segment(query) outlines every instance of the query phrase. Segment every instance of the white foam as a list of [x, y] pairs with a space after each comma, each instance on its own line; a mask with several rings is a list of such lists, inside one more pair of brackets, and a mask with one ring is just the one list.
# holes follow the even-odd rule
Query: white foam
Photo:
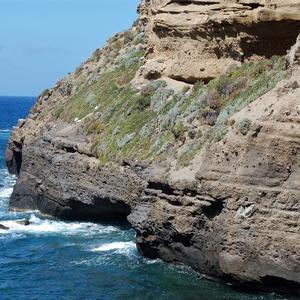
[[13, 187], [5, 187], [7, 188], [0, 189], [0, 198], [8, 199], [11, 195], [13, 191]]
[[5, 169], [0, 169], [0, 173], [2, 178], [3, 178], [5, 182], [8, 181], [6, 182], [10, 182], [16, 178], [15, 176], [10, 174], [7, 169], [8, 168], [3, 168]]
[[8, 133], [12, 131], [9, 129], [2, 129], [1, 128], [0, 133]]
[[91, 259], [78, 261], [71, 261], [70, 264], [74, 266], [78, 266], [83, 265], [91, 266], [97, 264], [98, 260], [97, 260], [94, 258]]
[[106, 234], [120, 230], [115, 227], [111, 226], [104, 226], [96, 224], [90, 223], [79, 223], [75, 222], [71, 223], [59, 221], [51, 220], [44, 220], [39, 218], [34, 215], [31, 215], [30, 220], [30, 225], [26, 226], [20, 224], [15, 221], [17, 220], [8, 220], [0, 221], [1, 224], [9, 228], [10, 230], [0, 231], [2, 233], [14, 233], [37, 234], [60, 234], [68, 236], [74, 236], [78, 235], [87, 237], [88, 236], [93, 236], [97, 234]]
[[[103, 252], [115, 250], [125, 250], [126, 253], [129, 249], [129, 251], [137, 249], [135, 243], [131, 242], [114, 242], [112, 243], [108, 243], [104, 244], [97, 248], [92, 249], [93, 252]], [[123, 252], [124, 254], [124, 251], [118, 251], [122, 253]]]
[[152, 265], [152, 264], [156, 264], [162, 262], [160, 259], [152, 259], [144, 258], [143, 260], [145, 264]]

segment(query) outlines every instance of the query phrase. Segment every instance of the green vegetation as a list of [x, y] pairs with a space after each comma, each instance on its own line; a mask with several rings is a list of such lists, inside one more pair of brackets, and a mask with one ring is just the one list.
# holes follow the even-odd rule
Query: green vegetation
[[137, 35], [134, 40], [134, 44], [136, 45], [141, 44], [145, 44], [147, 40], [147, 39], [144, 33], [141, 33]]
[[172, 133], [173, 133], [175, 138], [177, 139], [181, 139], [181, 140], [183, 139], [186, 132], [187, 132], [188, 128], [182, 121], [178, 122], [172, 129]]
[[49, 89], [45, 89], [41, 94], [41, 96], [42, 98], [48, 96], [50, 92]]
[[[221, 141], [228, 131], [228, 120], [234, 113], [239, 111], [274, 87], [278, 81], [287, 76], [284, 57], [277, 57], [256, 63], [252, 62], [246, 63], [229, 73], [223, 75], [207, 84], [198, 81], [192, 88], [184, 88], [181, 92], [177, 93], [167, 87], [166, 81], [158, 80], [150, 82], [138, 91], [132, 87], [131, 82], [141, 65], [140, 58], [145, 54], [140, 50], [131, 51], [118, 60], [117, 66], [100, 75], [98, 79], [88, 86], [83, 84], [76, 93], [72, 95], [64, 106], [58, 107], [54, 114], [58, 118], [70, 122], [81, 120], [88, 135], [92, 137], [93, 144], [92, 149], [103, 164], [110, 162], [119, 162], [124, 159], [129, 159], [150, 161], [160, 161], [170, 157], [176, 157], [181, 165], [187, 165], [206, 143]], [[242, 134], [249, 130], [250, 124], [246, 119], [239, 125]]]
[[[262, 61], [257, 63], [251, 62], [245, 64], [229, 73], [225, 74], [205, 85], [201, 82], [195, 84], [190, 97], [181, 101], [182, 103], [180, 110], [180, 114], [176, 119], [185, 119], [191, 124], [195, 123], [205, 126], [209, 126], [204, 133], [201, 138], [190, 141], [190, 147], [180, 156], [180, 161], [187, 163], [189, 159], [194, 157], [195, 149], [200, 149], [205, 143], [214, 141], [218, 142], [221, 141], [228, 131], [228, 119], [235, 113], [239, 111], [258, 98], [273, 88], [281, 80], [287, 76], [286, 62], [284, 57], [274, 57], [269, 60]], [[246, 134], [251, 124], [248, 120], [243, 120], [240, 125], [241, 134]]]
[[239, 123], [239, 128], [240, 132], [244, 135], [248, 135], [247, 134], [250, 128], [251, 124], [251, 120], [247, 118], [242, 119]]

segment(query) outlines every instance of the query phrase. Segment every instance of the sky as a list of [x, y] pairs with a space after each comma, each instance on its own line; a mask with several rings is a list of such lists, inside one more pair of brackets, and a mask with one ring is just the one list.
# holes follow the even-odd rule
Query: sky
[[0, 0], [0, 96], [36, 96], [46, 89], [54, 85], [57, 81], [76, 69], [79, 64], [91, 56], [94, 50], [104, 45], [106, 40], [116, 33], [129, 28], [137, 17], [136, 9], [140, 0]]

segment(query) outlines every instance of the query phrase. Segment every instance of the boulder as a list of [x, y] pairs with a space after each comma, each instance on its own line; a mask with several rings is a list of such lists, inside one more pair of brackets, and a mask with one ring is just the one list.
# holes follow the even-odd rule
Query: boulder
[[32, 223], [28, 220], [27, 219], [23, 220], [19, 220], [15, 222], [20, 225], [27, 226], [31, 224]]
[[3, 226], [5, 225], [0, 224], [0, 230], [9, 230], [9, 227]]

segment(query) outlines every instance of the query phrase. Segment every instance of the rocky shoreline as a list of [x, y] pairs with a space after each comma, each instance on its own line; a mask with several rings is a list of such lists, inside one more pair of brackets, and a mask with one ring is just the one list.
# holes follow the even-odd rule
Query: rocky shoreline
[[[146, 257], [187, 264], [199, 272], [244, 286], [251, 286], [300, 293], [300, 164], [300, 40], [295, 38], [300, 32], [300, 1], [290, 1], [284, 5], [278, 2], [266, 6], [263, 1], [232, 1], [228, 4], [218, 1], [165, 1], [146, 1], [140, 6], [140, 19], [130, 31], [117, 35], [101, 50], [97, 50], [91, 58], [65, 79], [41, 95], [27, 119], [20, 122], [11, 136], [6, 155], [9, 171], [19, 176], [10, 202], [10, 208], [17, 211], [39, 209], [42, 213], [69, 220], [90, 220], [98, 222], [129, 222], [137, 232], [137, 246]], [[163, 149], [150, 159], [137, 159], [145, 144], [134, 144], [130, 154], [130, 144], [136, 133], [126, 134], [104, 155], [102, 140], [114, 138], [122, 128], [108, 129], [105, 123], [114, 113], [110, 110], [97, 111], [99, 104], [79, 118], [64, 118], [62, 108], [76, 101], [90, 103], [96, 96], [82, 96], [81, 89], [89, 89], [106, 75], [100, 70], [118, 70], [114, 63], [129, 53], [145, 50], [144, 56], [129, 57], [125, 62], [129, 67], [138, 61], [138, 67], [129, 84], [139, 90], [138, 115], [145, 110], [158, 111], [158, 102], [152, 103], [155, 95], [151, 95], [149, 107], [143, 99], [149, 100], [146, 84], [162, 78], [175, 92], [202, 80], [206, 83], [232, 68], [240, 66], [246, 60], [261, 60], [269, 56], [268, 47], [263, 51], [259, 37], [255, 48], [241, 48], [246, 42], [245, 34], [253, 45], [256, 31], [262, 29], [260, 36], [268, 36], [273, 24], [282, 30], [277, 38], [282, 40], [282, 49], [276, 48], [276, 54], [283, 54], [295, 43], [287, 58], [287, 77], [228, 117], [226, 131], [219, 139], [210, 140], [196, 152], [191, 160], [184, 166], [177, 165], [178, 154], [192, 138], [193, 132], [179, 122], [171, 130], [175, 141], [165, 143], [165, 156], [155, 161]], [[193, 21], [199, 15], [210, 15], [209, 11], [217, 11], [207, 22], [204, 16], [194, 28], [187, 20], [178, 25], [173, 17], [188, 14]], [[187, 55], [184, 48], [175, 48], [184, 41], [189, 41], [188, 47], [198, 52]], [[137, 107], [128, 101], [124, 115], [129, 118]], [[123, 159], [116, 161], [105, 159], [114, 151], [119, 155], [124, 151]], [[167, 102], [171, 95], [165, 88], [160, 90], [160, 99]], [[116, 90], [110, 93], [125, 93], [124, 77]], [[106, 60], [117, 47], [120, 53], [110, 61]], [[215, 33], [222, 24], [228, 27], [216, 37]], [[204, 61], [213, 62], [211, 69], [202, 66]], [[210, 102], [210, 111], [216, 111], [214, 102]], [[221, 50], [220, 54], [213, 52], [212, 45]], [[189, 66], [192, 61], [198, 61], [199, 65]], [[233, 30], [240, 30], [236, 36], [231, 35]], [[213, 33], [208, 30], [208, 25], [214, 28]], [[271, 46], [274, 37], [270, 35], [269, 40]], [[245, 26], [252, 27], [246, 33]], [[205, 128], [211, 131], [209, 122]], [[210, 40], [209, 48], [205, 41]], [[227, 46], [233, 51], [230, 55]], [[292, 23], [294, 30], [289, 29]]]

